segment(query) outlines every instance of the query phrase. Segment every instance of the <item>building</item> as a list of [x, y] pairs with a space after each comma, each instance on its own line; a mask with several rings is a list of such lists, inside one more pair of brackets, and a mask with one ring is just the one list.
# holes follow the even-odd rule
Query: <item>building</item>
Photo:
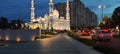
[[[88, 8], [86, 7], [85, 6], [80, 0], [74, 0], [70, 2], [70, 27], [73, 29], [80, 28], [89, 27], [93, 27], [98, 26], [98, 22], [97, 15]], [[60, 12], [60, 16], [65, 16], [65, 12], [66, 14], [65, 9], [65, 4], [67, 3], [57, 3], [56, 5], [55, 3], [55, 8]]]
[[55, 9], [54, 6], [53, 0], [50, 0], [49, 5], [49, 14], [45, 14], [44, 17], [40, 17], [36, 18], [35, 17], [34, 9], [35, 10], [34, 4], [34, 0], [31, 0], [31, 19], [29, 23], [26, 25], [28, 25], [30, 29], [35, 29], [40, 28], [44, 30], [48, 30], [46, 29], [51, 30], [51, 29], [58, 30], [70, 30], [70, 17], [69, 13], [70, 15], [69, 10], [69, 0], [66, 0], [66, 5], [63, 7], [67, 10], [64, 11], [66, 11], [65, 15], [67, 16], [62, 17], [64, 16], [58, 16], [60, 15], [58, 10]]

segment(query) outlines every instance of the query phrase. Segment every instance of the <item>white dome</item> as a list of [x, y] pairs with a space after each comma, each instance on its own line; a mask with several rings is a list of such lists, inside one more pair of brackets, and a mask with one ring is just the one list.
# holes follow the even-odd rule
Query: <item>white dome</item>
[[53, 15], [56, 19], [57, 18], [59, 17], [59, 13], [58, 10], [54, 9], [56, 10], [53, 10]]

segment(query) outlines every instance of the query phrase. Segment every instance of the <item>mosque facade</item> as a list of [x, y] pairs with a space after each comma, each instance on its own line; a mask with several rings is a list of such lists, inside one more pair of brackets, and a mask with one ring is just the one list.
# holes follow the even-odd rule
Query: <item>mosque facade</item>
[[31, 0], [31, 18], [29, 23], [28, 24], [29, 28], [31, 29], [35, 29], [40, 28], [44, 30], [50, 29], [48, 30], [52, 29], [57, 30], [70, 30], [70, 19], [69, 6], [69, 0], [66, 0], [66, 15], [64, 18], [63, 16], [59, 16], [59, 11], [55, 9], [54, 10], [54, 5], [53, 0], [50, 0], [49, 5], [49, 14], [45, 14], [44, 17], [39, 17], [35, 18], [35, 14], [34, 10], [35, 10], [34, 4], [34, 0]]

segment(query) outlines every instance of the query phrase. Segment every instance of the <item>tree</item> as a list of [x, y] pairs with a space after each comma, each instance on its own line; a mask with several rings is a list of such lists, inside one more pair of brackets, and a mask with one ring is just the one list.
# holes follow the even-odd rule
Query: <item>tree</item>
[[112, 18], [108, 18], [106, 22], [106, 27], [109, 28], [113, 28], [112, 22]]
[[12, 29], [21, 29], [22, 27], [23, 21], [19, 19], [15, 20], [11, 20], [11, 25]]
[[119, 26], [120, 28], [120, 7], [118, 7], [113, 11], [112, 18], [112, 24], [115, 26], [113, 27]]
[[106, 16], [104, 16], [101, 21], [99, 25], [101, 28], [108, 28], [107, 22], [108, 23], [110, 19]]
[[3, 29], [7, 29], [8, 27], [8, 19], [5, 17], [0, 17], [0, 28]]

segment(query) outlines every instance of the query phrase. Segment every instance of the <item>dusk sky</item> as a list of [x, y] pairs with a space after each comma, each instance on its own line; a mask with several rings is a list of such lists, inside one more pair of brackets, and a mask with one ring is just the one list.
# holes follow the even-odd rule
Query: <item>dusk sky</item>
[[[21, 19], [25, 21], [29, 21], [30, 17], [30, 5], [31, 1], [30, 3], [31, 0], [0, 0], [0, 16], [2, 16], [6, 17], [10, 20], [15, 19]], [[81, 0], [84, 4], [86, 7], [90, 8], [90, 10], [91, 10], [97, 14], [98, 15], [98, 19], [100, 20], [102, 16], [102, 15], [101, 11], [102, 12], [99, 8], [98, 10], [98, 5], [102, 5], [101, 4], [106, 6], [104, 9], [104, 15], [106, 15], [110, 17], [112, 14], [113, 10], [119, 6], [120, 6], [120, 0]], [[48, 12], [48, 4], [49, 0], [35, 0], [35, 6], [36, 8], [35, 9], [36, 17], [42, 16]], [[67, 0], [53, 0], [54, 3], [62, 2], [62, 3], [66, 1]], [[69, 0], [71, 1], [73, 0]]]

